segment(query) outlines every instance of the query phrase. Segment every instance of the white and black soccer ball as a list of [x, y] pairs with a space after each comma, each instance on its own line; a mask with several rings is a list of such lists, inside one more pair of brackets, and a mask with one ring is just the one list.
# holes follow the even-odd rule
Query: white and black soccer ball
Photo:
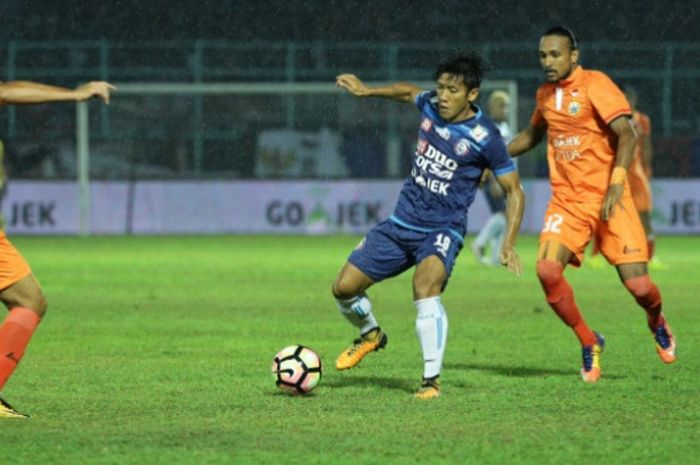
[[272, 364], [272, 373], [275, 379], [276, 385], [282, 390], [290, 394], [307, 394], [319, 384], [322, 374], [322, 365], [321, 360], [317, 353], [310, 348], [300, 345], [287, 346], [276, 354]]

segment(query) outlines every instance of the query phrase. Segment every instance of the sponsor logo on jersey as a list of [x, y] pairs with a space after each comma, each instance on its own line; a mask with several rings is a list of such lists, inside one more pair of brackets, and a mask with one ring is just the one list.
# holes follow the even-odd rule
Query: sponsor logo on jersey
[[427, 132], [431, 129], [432, 125], [432, 123], [430, 119], [426, 118], [424, 118], [421, 123], [420, 127], [423, 131]]
[[556, 136], [553, 140], [553, 144], [555, 148], [574, 147], [578, 147], [580, 144], [580, 136], [576, 135], [574, 136]]
[[440, 137], [445, 140], [449, 140], [451, 136], [451, 134], [448, 128], [438, 127], [436, 125], [435, 130]]
[[[435, 148], [431, 144], [427, 143], [427, 147], [423, 153], [417, 152], [414, 161], [414, 165], [411, 174], [416, 184], [433, 192], [442, 195], [448, 195], [447, 190], [450, 184], [449, 182], [444, 182], [451, 180], [459, 166], [456, 160], [449, 157]], [[439, 179], [431, 179], [431, 177], [437, 178]]]
[[457, 161], [451, 159], [428, 143], [428, 147], [424, 155], [425, 159], [427, 159], [440, 166], [446, 168], [451, 171], [455, 171], [457, 169], [458, 165]]
[[641, 249], [637, 248], [632, 248], [625, 245], [623, 249], [623, 254], [630, 254], [637, 253], [641, 252]]
[[574, 115], [578, 114], [581, 108], [581, 104], [579, 102], [575, 101], [571, 101], [568, 106], [568, 110], [569, 114]]
[[487, 137], [489, 133], [488, 132], [485, 128], [480, 125], [476, 125], [475, 127], [471, 129], [471, 133], [477, 143], [481, 142], [483, 140]]
[[579, 136], [557, 136], [551, 141], [554, 148], [554, 156], [556, 161], [565, 162], [576, 160], [581, 157], [581, 153], [578, 151], [581, 141]]
[[460, 156], [462, 156], [466, 155], [469, 151], [469, 141], [463, 138], [458, 140], [454, 147], [455, 153]]

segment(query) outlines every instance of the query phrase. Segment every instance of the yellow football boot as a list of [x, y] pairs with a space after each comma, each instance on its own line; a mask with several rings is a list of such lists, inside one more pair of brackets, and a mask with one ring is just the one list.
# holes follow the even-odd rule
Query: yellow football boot
[[594, 332], [598, 343], [587, 346], [583, 346], [582, 351], [582, 355], [583, 361], [581, 371], [581, 375], [584, 382], [591, 383], [595, 383], [600, 379], [601, 373], [600, 356], [605, 347], [605, 338], [597, 332]]
[[4, 400], [5, 399], [0, 398], [0, 418], [17, 418], [24, 419], [29, 418], [29, 416], [16, 411], [11, 405]]
[[420, 387], [414, 396], [418, 399], [425, 400], [437, 398], [440, 394], [440, 381], [438, 376], [428, 379], [423, 379]]
[[376, 351], [385, 347], [388, 341], [387, 335], [378, 328], [376, 328], [363, 335], [359, 338], [354, 340], [352, 345], [340, 355], [336, 361], [336, 370], [345, 370], [355, 367], [365, 356], [371, 352]]

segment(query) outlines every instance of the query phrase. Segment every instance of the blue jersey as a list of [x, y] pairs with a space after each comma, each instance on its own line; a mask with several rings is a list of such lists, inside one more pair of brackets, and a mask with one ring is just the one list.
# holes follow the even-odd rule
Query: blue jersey
[[464, 121], [450, 123], [439, 117], [436, 91], [426, 91], [417, 95], [415, 103], [421, 113], [421, 122], [419, 130], [417, 147], [413, 160], [411, 174], [403, 186], [391, 220], [407, 228], [422, 231], [430, 231], [440, 228], [448, 228], [457, 239], [462, 240], [466, 231], [468, 210], [474, 199], [482, 173], [486, 167], [498, 176], [515, 170], [515, 166], [508, 153], [503, 140], [495, 124], [484, 116], [479, 108], [475, 107], [476, 115]]

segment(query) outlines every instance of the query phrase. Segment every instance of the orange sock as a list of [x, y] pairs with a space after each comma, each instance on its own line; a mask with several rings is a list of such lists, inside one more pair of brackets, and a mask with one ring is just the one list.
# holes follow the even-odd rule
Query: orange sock
[[656, 327], [665, 323], [664, 317], [662, 313], [662, 301], [660, 293], [657, 287], [650, 279], [648, 275], [644, 275], [624, 281], [624, 285], [634, 297], [637, 303], [646, 311], [649, 328], [654, 331]]
[[13, 308], [7, 317], [0, 327], [0, 389], [2, 389], [6, 382], [12, 374], [24, 354], [26, 348], [34, 332], [40, 321], [39, 316], [31, 310], [23, 308]]
[[591, 345], [596, 344], [597, 340], [595, 335], [585, 322], [574, 300], [573, 290], [563, 275], [563, 268], [558, 262], [547, 260], [541, 260], [537, 262], [537, 274], [546, 295], [546, 299], [550, 306], [566, 325], [572, 328], [582, 345]]

